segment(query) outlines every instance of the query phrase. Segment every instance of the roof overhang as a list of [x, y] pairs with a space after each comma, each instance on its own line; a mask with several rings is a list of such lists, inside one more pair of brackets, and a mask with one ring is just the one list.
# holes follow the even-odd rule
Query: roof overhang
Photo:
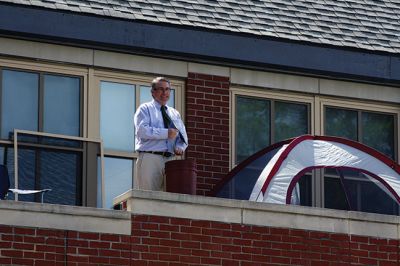
[[360, 49], [346, 49], [342, 47], [328, 46], [320, 46], [310, 43], [295, 42], [282, 39], [263, 38], [258, 36], [247, 34], [240, 34], [218, 30], [208, 30], [190, 27], [181, 27], [164, 24], [157, 24], [99, 16], [20, 5], [0, 3], [0, 35], [67, 44], [77, 46], [119, 51], [137, 54], [146, 54], [200, 62], [205, 62], [222, 65], [229, 65], [253, 68], [305, 73], [316, 75], [348, 79], [355, 79], [390, 84], [400, 84], [400, 56], [386, 53], [375, 53]]

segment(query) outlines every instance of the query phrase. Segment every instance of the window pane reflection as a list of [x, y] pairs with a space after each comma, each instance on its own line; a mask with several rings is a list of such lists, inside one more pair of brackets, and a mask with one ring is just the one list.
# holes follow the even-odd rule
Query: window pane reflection
[[237, 153], [236, 158], [236, 163], [240, 162], [256, 152], [269, 145], [270, 143], [270, 105], [269, 101], [265, 100], [241, 97], [237, 97], [236, 102], [236, 149]]
[[[105, 206], [102, 207], [110, 209], [113, 207], [113, 199], [117, 196], [133, 188], [133, 159], [124, 159], [105, 157], [104, 160], [104, 174], [105, 196]], [[98, 177], [97, 200], [97, 205], [101, 207], [101, 177], [99, 173]], [[99, 169], [98, 173], [102, 172]]]
[[2, 100], [1, 104], [2, 108], [1, 113], [1, 124], [2, 122], [1, 135], [1, 139], [9, 139], [9, 134], [15, 129], [20, 129], [36, 131], [38, 130], [38, 97], [39, 75], [32, 73], [7, 70], [2, 71]]
[[140, 104], [151, 101], [153, 99], [151, 93], [151, 86], [140, 86], [140, 100], [139, 98]]
[[106, 82], [101, 82], [101, 92], [100, 115], [100, 130], [101, 136], [104, 142], [104, 148], [121, 151], [134, 152], [134, 135], [133, 120], [135, 109], [135, 85]]
[[78, 136], [80, 135], [80, 80], [77, 78], [49, 75], [44, 75], [44, 107], [43, 130], [44, 132], [67, 135]]
[[[360, 142], [377, 150], [394, 159], [395, 157], [395, 116], [391, 114], [387, 114], [368, 112], [360, 110], [349, 110], [330, 107], [325, 108], [325, 134], [330, 135], [343, 137]], [[345, 191], [335, 170], [325, 169], [324, 183], [325, 193], [325, 207], [336, 209], [349, 209], [348, 203], [345, 192], [348, 191], [349, 203], [354, 210], [390, 214], [398, 214], [398, 207], [387, 192], [376, 182], [371, 181], [362, 174], [357, 171], [351, 170], [340, 170], [345, 177], [344, 184], [347, 188]], [[357, 118], [361, 116], [361, 121]], [[357, 128], [361, 128], [360, 132]]]
[[328, 107], [325, 110], [325, 135], [343, 137], [352, 140], [357, 140], [357, 133], [358, 135], [357, 126], [358, 122], [357, 121], [357, 111], [348, 110]]
[[362, 142], [371, 147], [383, 153], [393, 159], [395, 158], [394, 141], [394, 116], [390, 115], [374, 113], [370, 113], [364, 112], [362, 115], [362, 130], [363, 134], [362, 138]]
[[303, 135], [308, 133], [308, 110], [307, 105], [303, 104], [298, 104], [283, 102], [275, 102], [275, 120], [274, 118], [275, 126], [275, 135], [274, 142], [279, 142], [279, 141], [298, 136]]

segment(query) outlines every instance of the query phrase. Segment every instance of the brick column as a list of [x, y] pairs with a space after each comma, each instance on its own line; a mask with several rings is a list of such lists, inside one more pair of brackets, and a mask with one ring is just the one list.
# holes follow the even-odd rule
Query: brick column
[[204, 195], [213, 188], [213, 187], [229, 170], [229, 77], [225, 77], [193, 73], [189, 73], [186, 88], [186, 126], [189, 139], [189, 147], [187, 151], [187, 157], [196, 159], [198, 172], [197, 175], [197, 195]]

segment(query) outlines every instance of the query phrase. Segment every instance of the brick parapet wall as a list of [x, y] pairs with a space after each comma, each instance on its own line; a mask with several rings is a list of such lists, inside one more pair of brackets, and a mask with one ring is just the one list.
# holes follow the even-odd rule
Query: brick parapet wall
[[228, 173], [229, 169], [229, 77], [225, 77], [193, 73], [189, 73], [186, 86], [186, 124], [189, 140], [189, 147], [186, 153], [187, 157], [196, 159], [198, 172], [197, 175], [197, 195], [205, 195], [222, 177]]
[[294, 229], [269, 227], [209, 221], [147, 215], [132, 215], [132, 235], [125, 235], [79, 232], [67, 230], [60, 230], [6, 226], [0, 226], [0, 265], [186, 265], [378, 265], [382, 266], [391, 265], [399, 265], [399, 240]]
[[47, 229], [6, 226], [0, 226], [0, 265], [44, 265], [42, 266], [57, 265], [131, 265], [131, 237], [125, 235], [94, 233]]
[[379, 238], [293, 229], [246, 225], [218, 222], [144, 215], [134, 215], [132, 219], [133, 239], [135, 246], [135, 265], [175, 265], [296, 265], [399, 265], [399, 240]]

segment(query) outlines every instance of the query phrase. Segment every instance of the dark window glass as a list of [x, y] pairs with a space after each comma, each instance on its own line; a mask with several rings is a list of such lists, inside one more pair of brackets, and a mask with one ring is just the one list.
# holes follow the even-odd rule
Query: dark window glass
[[[31, 190], [35, 189], [35, 178], [34, 173], [36, 157], [35, 153], [31, 150], [23, 149], [18, 149], [19, 167], [19, 173], [18, 188]], [[14, 149], [10, 146], [1, 147], [2, 154], [2, 158], [1, 163], [7, 167], [9, 176], [10, 184], [10, 188], [16, 188], [15, 176], [14, 159]], [[19, 201], [35, 201], [34, 195], [31, 194], [23, 195], [19, 195]], [[7, 199], [12, 200], [16, 199], [13, 193], [8, 193]]]
[[62, 147], [78, 147], [82, 148], [82, 142], [79, 140], [72, 140], [65, 138], [57, 138], [45, 136], [41, 136], [29, 134], [22, 133], [20, 132], [17, 137], [19, 143], [28, 144], [39, 144], [55, 146]]
[[[307, 104], [296, 103], [238, 96], [236, 99], [236, 158], [235, 163], [239, 163], [258, 151], [276, 142], [309, 133], [309, 109]], [[238, 199], [248, 199], [252, 188], [265, 165], [265, 158], [259, 158], [258, 160], [244, 169], [233, 178], [221, 191], [220, 197], [228, 196]], [[311, 194], [305, 195], [307, 193], [311, 193], [311, 183], [306, 177], [301, 179], [300, 192], [304, 197], [302, 202], [306, 205], [310, 205]], [[273, 129], [273, 134], [270, 133]]]
[[372, 113], [362, 112], [362, 140], [361, 142], [383, 153], [394, 160], [395, 157], [394, 132], [394, 116], [386, 114]]
[[37, 180], [38, 184], [41, 189], [50, 188], [53, 190], [45, 194], [44, 202], [49, 202], [53, 204], [74, 205], [81, 205], [81, 187], [82, 179], [81, 160], [82, 162], [81, 153], [75, 152], [45, 151], [38, 152], [40, 169], [39, 168], [40, 175]]
[[[51, 189], [53, 190], [46, 193], [44, 197], [44, 202], [47, 203], [67, 205], [81, 205], [81, 197], [82, 169], [81, 165], [82, 159], [80, 152], [73, 152], [53, 151], [34, 149], [18, 148], [18, 188], [26, 190]], [[13, 148], [7, 148], [6, 151], [7, 160], [6, 164], [8, 168], [10, 178], [11, 188], [15, 188], [14, 171], [14, 152]], [[41, 202], [41, 194], [27, 194], [29, 195], [18, 194], [18, 200], [22, 201]], [[14, 195], [9, 193], [8, 199], [14, 199]]]
[[258, 151], [270, 145], [270, 101], [253, 98], [237, 97], [236, 102], [236, 154], [236, 164]]
[[[339, 177], [325, 177], [325, 207], [327, 208], [349, 210], [384, 214], [395, 215], [399, 215], [399, 206], [395, 199], [391, 195], [389, 191], [380, 183], [376, 180], [363, 174], [353, 170], [352, 172], [348, 171], [343, 173], [343, 184]], [[346, 197], [346, 192], [347, 194], [347, 200]]]
[[348, 210], [348, 204], [346, 200], [346, 197], [345, 192], [342, 186], [339, 178], [325, 176], [324, 181], [325, 204], [325, 208], [337, 209], [342, 210]]
[[[35, 169], [36, 155], [34, 151], [25, 149], [19, 149], [18, 153], [19, 159], [18, 173], [19, 177], [18, 182], [18, 188], [20, 189], [35, 190]], [[15, 188], [14, 171], [14, 149], [8, 147], [7, 152], [7, 158], [12, 161], [12, 167], [8, 169], [9, 171], [9, 175], [11, 183], [11, 188]], [[35, 201], [35, 197], [33, 194], [29, 194], [25, 195], [21, 194], [17, 196], [19, 201]], [[11, 193], [9, 193], [9, 199], [14, 199], [14, 195]]]
[[[325, 110], [325, 135], [339, 136], [360, 142], [381, 152], [393, 159], [395, 158], [395, 116], [390, 114], [386, 114], [328, 107]], [[346, 179], [343, 180], [344, 188], [341, 184], [339, 176], [334, 169], [326, 169], [324, 179], [325, 203], [325, 207], [336, 209], [349, 209], [350, 207], [354, 210], [387, 214], [398, 214], [398, 206], [378, 183], [372, 181], [357, 171], [351, 170], [340, 170]], [[346, 192], [350, 206], [349, 207], [346, 198]], [[358, 116], [361, 118], [359, 122]]]
[[394, 215], [399, 215], [399, 206], [397, 202], [393, 199], [383, 187], [377, 185], [377, 183], [369, 180], [365, 182], [352, 182], [353, 188], [350, 188], [350, 190], [354, 190], [359, 187], [359, 190], [361, 195], [358, 210], [360, 211], [376, 213]]
[[308, 110], [307, 105], [303, 104], [299, 104], [284, 102], [275, 102], [274, 124], [275, 134], [274, 142], [276, 142], [298, 136], [303, 135], [308, 133]]
[[357, 111], [349, 110], [327, 107], [325, 110], [325, 135], [343, 137], [352, 140], [357, 140], [358, 131], [357, 130]]
[[299, 179], [298, 183], [300, 191], [300, 205], [303, 206], [312, 206], [312, 175], [308, 174], [303, 176]]
[[39, 96], [38, 92], [39, 84], [39, 75], [32, 73], [7, 70], [2, 71], [1, 120], [1, 139], [10, 139], [11, 135], [15, 129], [19, 129], [37, 131], [38, 129], [38, 102]]

